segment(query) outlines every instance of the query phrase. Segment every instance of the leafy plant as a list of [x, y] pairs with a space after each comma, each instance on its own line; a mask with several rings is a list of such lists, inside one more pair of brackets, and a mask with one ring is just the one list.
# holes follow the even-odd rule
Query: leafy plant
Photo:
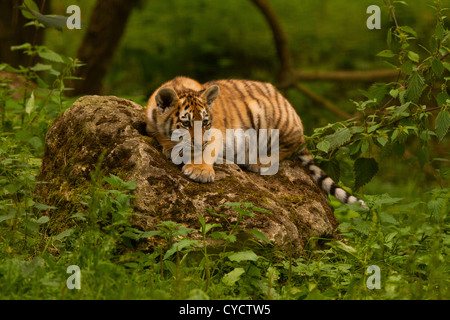
[[[428, 45], [416, 44], [417, 34], [411, 27], [398, 25], [393, 6], [389, 6], [395, 25], [388, 30], [388, 48], [377, 54], [387, 60], [390, 65], [398, 71], [397, 81], [387, 83], [376, 83], [363, 93], [368, 100], [362, 101], [353, 101], [359, 113], [356, 117], [317, 129], [308, 139], [309, 146], [316, 154], [317, 158], [327, 164], [327, 170], [332, 165], [331, 171], [334, 178], [339, 178], [341, 170], [340, 161], [335, 161], [343, 154], [353, 159], [354, 187], [357, 191], [370, 181], [378, 172], [379, 162], [392, 155], [402, 157], [409, 148], [415, 148], [415, 159], [422, 168], [429, 160], [429, 148], [434, 136], [438, 142], [442, 142], [448, 131], [450, 124], [450, 97], [447, 91], [447, 83], [450, 79], [446, 74], [450, 69], [450, 64], [444, 60], [450, 53], [449, 43], [450, 35], [444, 24], [445, 15], [439, 1], [435, 1], [434, 6], [436, 13], [436, 26]], [[420, 47], [426, 54], [418, 54], [413, 47]], [[432, 111], [439, 111], [436, 117]]]

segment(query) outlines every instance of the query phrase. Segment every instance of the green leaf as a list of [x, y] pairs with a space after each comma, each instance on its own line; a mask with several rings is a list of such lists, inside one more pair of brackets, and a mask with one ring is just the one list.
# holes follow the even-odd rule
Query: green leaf
[[380, 212], [379, 215], [380, 219], [382, 222], [397, 225], [398, 223], [398, 222], [392, 215], [385, 212]]
[[140, 234], [140, 238], [146, 238], [154, 236], [161, 236], [165, 233], [163, 231], [157, 230], [153, 230], [151, 231], [142, 232], [144, 233]]
[[39, 11], [39, 8], [33, 0], [24, 0], [23, 6], [20, 6], [17, 8], [21, 9], [22, 14], [25, 18], [30, 19], [35, 19], [35, 17], [31, 12], [31, 10]]
[[316, 145], [316, 147], [317, 149], [324, 152], [328, 152], [330, 148], [331, 145], [329, 141], [325, 140], [324, 140], [320, 142]]
[[430, 200], [427, 205], [428, 208], [430, 213], [434, 216], [437, 217], [435, 216], [439, 217], [443, 207], [444, 203], [444, 199], [440, 198], [438, 199]]
[[371, 158], [360, 158], [355, 161], [354, 165], [355, 179], [355, 189], [358, 189], [370, 181], [375, 175], [378, 171], [378, 164], [375, 159]]
[[354, 218], [353, 217], [352, 221], [355, 226], [356, 230], [360, 233], [367, 235], [370, 233], [371, 226], [371, 222], [364, 220], [358, 217]]
[[232, 261], [240, 262], [243, 261], [254, 261], [258, 260], [259, 256], [255, 254], [252, 250], [247, 250], [245, 251], [237, 252], [232, 254], [229, 256], [227, 257]]
[[321, 161], [320, 165], [325, 172], [335, 181], [339, 181], [340, 177], [340, 162], [335, 158], [331, 159], [333, 160], [327, 161]]
[[188, 239], [183, 239], [179, 241], [174, 243], [170, 249], [166, 251], [166, 252], [163, 259], [166, 260], [178, 251], [179, 252], [186, 248], [191, 249], [193, 249], [193, 247], [198, 245], [198, 240]]
[[450, 63], [446, 62], [443, 62], [443, 64], [444, 68], [448, 70], [449, 72], [450, 70]]
[[338, 240], [339, 241], [331, 241], [327, 243], [327, 245], [345, 252], [353, 256], [356, 256], [357, 252], [358, 251], [354, 248]]
[[330, 135], [326, 137], [326, 139], [330, 144], [330, 149], [333, 149], [342, 145], [348, 141], [351, 137], [352, 136], [351, 131], [347, 128], [339, 128], [335, 133]]
[[261, 232], [259, 230], [253, 229], [251, 232], [256, 238], [263, 241], [268, 244], [272, 244], [268, 238]]
[[48, 216], [43, 216], [39, 218], [36, 222], [39, 224], [44, 224], [48, 222], [50, 220]]
[[31, 48], [31, 44], [29, 43], [23, 43], [25, 44], [15, 46], [11, 46], [11, 51], [22, 50], [30, 50]]
[[70, 217], [73, 219], [78, 219], [82, 221], [86, 221], [86, 216], [87, 216], [86, 214], [81, 212], [78, 212], [74, 214]]
[[211, 238], [216, 240], [221, 239], [219, 240], [224, 240], [229, 242], [232, 243], [236, 242], [237, 239], [235, 235], [233, 234], [228, 234], [227, 232], [221, 231], [215, 231], [211, 233]]
[[398, 107], [395, 107], [393, 110], [392, 117], [395, 118], [401, 116], [407, 116], [410, 114], [405, 110], [410, 106], [411, 102], [407, 102]]
[[381, 102], [385, 95], [389, 93], [390, 89], [390, 86], [380, 83], [375, 83], [370, 87], [368, 92], [369, 94], [369, 98], [378, 101], [376, 102]]
[[212, 229], [216, 227], [222, 227], [222, 225], [220, 224], [207, 224], [204, 218], [200, 213], [198, 219], [201, 225], [200, 233], [205, 234], [207, 233]]
[[435, 37], [430, 37], [430, 51], [432, 52], [436, 52], [437, 48], [438, 48], [437, 43], [437, 41]]
[[176, 275], [176, 271], [177, 267], [175, 263], [169, 260], [165, 260], [163, 264], [164, 266], [173, 276]]
[[370, 133], [371, 133], [378, 129], [381, 125], [381, 123], [379, 123], [374, 125], [373, 125], [368, 128], [367, 132]]
[[60, 15], [44, 15], [39, 12], [35, 10], [30, 10], [36, 19], [46, 27], [57, 29], [57, 30], [62, 31], [62, 28], [66, 26], [67, 22], [67, 17]]
[[444, 65], [443, 64], [440, 60], [436, 59], [433, 59], [431, 64], [433, 72], [439, 77], [441, 77], [443, 73], [444, 69]]
[[419, 61], [419, 55], [416, 53], [412, 51], [409, 51], [408, 54], [408, 58], [412, 61], [418, 63]]
[[380, 52], [377, 55], [377, 56], [382, 57], [390, 58], [395, 56], [395, 54], [390, 50], [384, 50]]
[[436, 118], [435, 129], [436, 134], [440, 142], [442, 140], [447, 133], [450, 126], [450, 115], [449, 111], [445, 109], [441, 109], [441, 110]]
[[392, 89], [389, 91], [389, 95], [395, 99], [395, 97], [396, 99], [399, 93], [399, 90], [397, 89]]
[[405, 73], [403, 74], [411, 75], [413, 71], [414, 65], [414, 63], [410, 60], [408, 60], [404, 62], [400, 68], [401, 72]]
[[71, 235], [74, 231], [74, 229], [68, 229], [66, 230], [65, 230], [56, 236], [55, 236], [53, 240], [61, 240]]
[[412, 102], [417, 102], [422, 94], [424, 88], [425, 82], [425, 81], [422, 75], [417, 72], [413, 72], [409, 78], [408, 79], [408, 86], [406, 90], [405, 91], [405, 95], [404, 97], [407, 102], [411, 101]]
[[270, 210], [262, 208], [256, 207], [257, 206], [253, 206], [250, 208], [254, 211], [264, 213], [271, 215], [273, 215], [273, 214]]
[[383, 136], [378, 138], [377, 139], [378, 143], [380, 143], [380, 145], [384, 147], [388, 141], [388, 138], [387, 138]]
[[29, 116], [35, 108], [35, 101], [34, 92], [32, 92], [29, 99], [28, 100], [26, 104], [25, 111]]
[[60, 63], [64, 63], [62, 56], [53, 51], [45, 47], [42, 48], [42, 49], [38, 51], [38, 55], [42, 58], [46, 60], [47, 60]]
[[198, 219], [201, 226], [202, 231], [204, 228], [205, 230], [205, 223], [206, 223], [204, 218], [202, 214], [199, 214]]
[[124, 181], [119, 177], [112, 174], [111, 173], [109, 177], [104, 177], [103, 180], [105, 181], [113, 187], [118, 189], [133, 190], [136, 188], [137, 184], [137, 182], [135, 181], [130, 181], [126, 182]]
[[423, 167], [425, 164], [428, 158], [428, 151], [425, 149], [421, 149], [417, 151], [417, 158], [421, 167]]
[[402, 26], [401, 28], [403, 31], [412, 35], [415, 37], [417, 37], [417, 34], [411, 27], [407, 26]]
[[28, 142], [33, 148], [37, 149], [41, 147], [42, 143], [41, 139], [37, 136], [35, 136], [31, 138], [30, 139]]
[[387, 39], [386, 40], [388, 48], [391, 48], [392, 38], [392, 30], [391, 27], [388, 31], [387, 35]]
[[439, 170], [441, 177], [445, 180], [450, 179], [450, 167], [444, 166], [446, 167], [441, 167]]
[[405, 149], [405, 143], [404, 143], [398, 141], [394, 141], [396, 142], [392, 143], [392, 147], [394, 152], [398, 157], [402, 157], [404, 155]]
[[36, 3], [32, 0], [24, 0], [24, 3], [29, 9], [34, 10], [39, 10], [39, 8]]
[[38, 63], [29, 69], [31, 69], [31, 70], [36, 72], [40, 71], [44, 71], [52, 69], [52, 67], [53, 66], [44, 64]]
[[53, 209], [57, 209], [57, 207], [51, 206], [49, 206], [45, 204], [40, 204], [42, 203], [35, 202], [34, 205], [35, 208], [39, 210], [46, 210]]
[[210, 300], [210, 297], [203, 291], [200, 289], [197, 288], [190, 290], [188, 297], [186, 300]]
[[448, 104], [447, 102], [448, 99], [449, 101], [450, 99], [450, 97], [447, 92], [441, 92], [439, 93], [438, 93], [436, 98], [438, 105], [439, 106], [443, 106], [449, 104], [450, 102]]
[[15, 217], [15, 213], [13, 212], [9, 213], [11, 214], [5, 215], [1, 215], [0, 218], [0, 222], [9, 220], [14, 218]]
[[445, 32], [444, 27], [440, 24], [439, 23], [436, 27], [435, 32], [435, 34], [438, 40], [442, 40], [444, 36]]
[[222, 279], [222, 281], [225, 285], [230, 286], [240, 279], [240, 277], [245, 271], [243, 268], [239, 267], [234, 269], [233, 270], [225, 275]]

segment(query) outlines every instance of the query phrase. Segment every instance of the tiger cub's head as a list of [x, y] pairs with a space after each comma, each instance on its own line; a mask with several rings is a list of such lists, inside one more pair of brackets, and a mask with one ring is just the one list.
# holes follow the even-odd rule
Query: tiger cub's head
[[[193, 144], [194, 138], [194, 124], [196, 128], [202, 127], [201, 131], [202, 137], [206, 131], [212, 127], [213, 119], [213, 103], [219, 93], [219, 87], [215, 84], [203, 90], [199, 91], [191, 90], [177, 91], [169, 87], [162, 88], [156, 93], [155, 100], [160, 119], [164, 120], [160, 122], [162, 126], [158, 131], [163, 134], [170, 141], [173, 132], [177, 129], [185, 129], [191, 134]], [[200, 135], [200, 132], [195, 133]]]

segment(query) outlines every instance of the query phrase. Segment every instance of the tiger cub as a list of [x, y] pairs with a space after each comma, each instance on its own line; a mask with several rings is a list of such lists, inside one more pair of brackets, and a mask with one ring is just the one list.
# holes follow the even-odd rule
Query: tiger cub
[[[192, 79], [185, 77], [177, 77], [165, 83], [150, 96], [146, 110], [146, 127], [148, 134], [156, 138], [163, 148], [163, 153], [168, 157], [173, 156], [174, 149], [179, 142], [172, 140], [172, 134], [178, 129], [183, 129], [191, 135], [190, 145], [194, 147], [194, 127], [201, 130], [202, 137], [212, 130], [219, 130], [225, 138], [227, 129], [242, 130], [254, 129], [258, 133], [262, 129], [278, 129], [278, 162], [292, 155], [305, 141], [301, 119], [290, 104], [271, 84], [254, 81], [229, 79], [208, 82], [203, 85]], [[225, 146], [231, 142], [227, 139], [211, 139], [207, 141], [201, 141], [201, 146], [197, 145], [202, 150], [211, 149], [212, 161], [206, 161], [201, 154], [196, 156], [198, 161], [188, 161], [182, 168], [182, 172], [193, 180], [205, 183], [214, 181], [215, 175], [213, 164], [223, 157]], [[327, 174], [314, 164], [313, 157], [305, 147], [295, 154], [316, 182], [325, 192], [334, 196], [343, 203], [359, 202], [365, 207], [364, 201], [353, 196], [338, 186]], [[256, 163], [243, 163], [244, 168], [258, 173], [268, 163], [259, 156]], [[246, 152], [250, 146], [246, 146]]]

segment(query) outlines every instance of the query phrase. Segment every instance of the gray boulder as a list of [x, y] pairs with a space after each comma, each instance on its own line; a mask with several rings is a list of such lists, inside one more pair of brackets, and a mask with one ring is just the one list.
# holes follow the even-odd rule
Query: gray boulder
[[157, 142], [145, 133], [144, 108], [134, 102], [112, 96], [83, 96], [54, 121], [46, 136], [46, 146], [39, 178], [40, 183], [35, 193], [49, 204], [59, 208], [48, 212], [51, 217], [49, 231], [56, 234], [71, 226], [70, 216], [78, 210], [86, 210], [81, 204], [80, 194], [89, 194], [91, 175], [103, 153], [102, 171], [104, 175], [114, 174], [126, 181], [137, 181], [132, 207], [138, 215], [132, 218], [132, 225], [141, 230], [155, 230], [158, 223], [170, 220], [191, 228], [199, 229], [198, 215], [202, 213], [207, 223], [221, 223], [225, 231], [229, 227], [220, 216], [211, 214], [210, 209], [225, 215], [229, 221], [236, 221], [238, 213], [228, 206], [222, 206], [228, 203], [252, 203], [257, 207], [268, 210], [272, 213], [257, 212], [251, 217], [244, 217], [240, 225], [242, 230], [259, 230], [279, 249], [301, 252], [307, 242], [314, 243], [313, 238], [338, 238], [336, 230], [338, 224], [325, 195], [296, 161], [282, 161], [277, 175], [265, 176], [243, 170], [236, 165], [216, 165], [216, 178], [213, 183], [203, 184], [192, 181], [182, 174], [180, 168], [163, 156]]

